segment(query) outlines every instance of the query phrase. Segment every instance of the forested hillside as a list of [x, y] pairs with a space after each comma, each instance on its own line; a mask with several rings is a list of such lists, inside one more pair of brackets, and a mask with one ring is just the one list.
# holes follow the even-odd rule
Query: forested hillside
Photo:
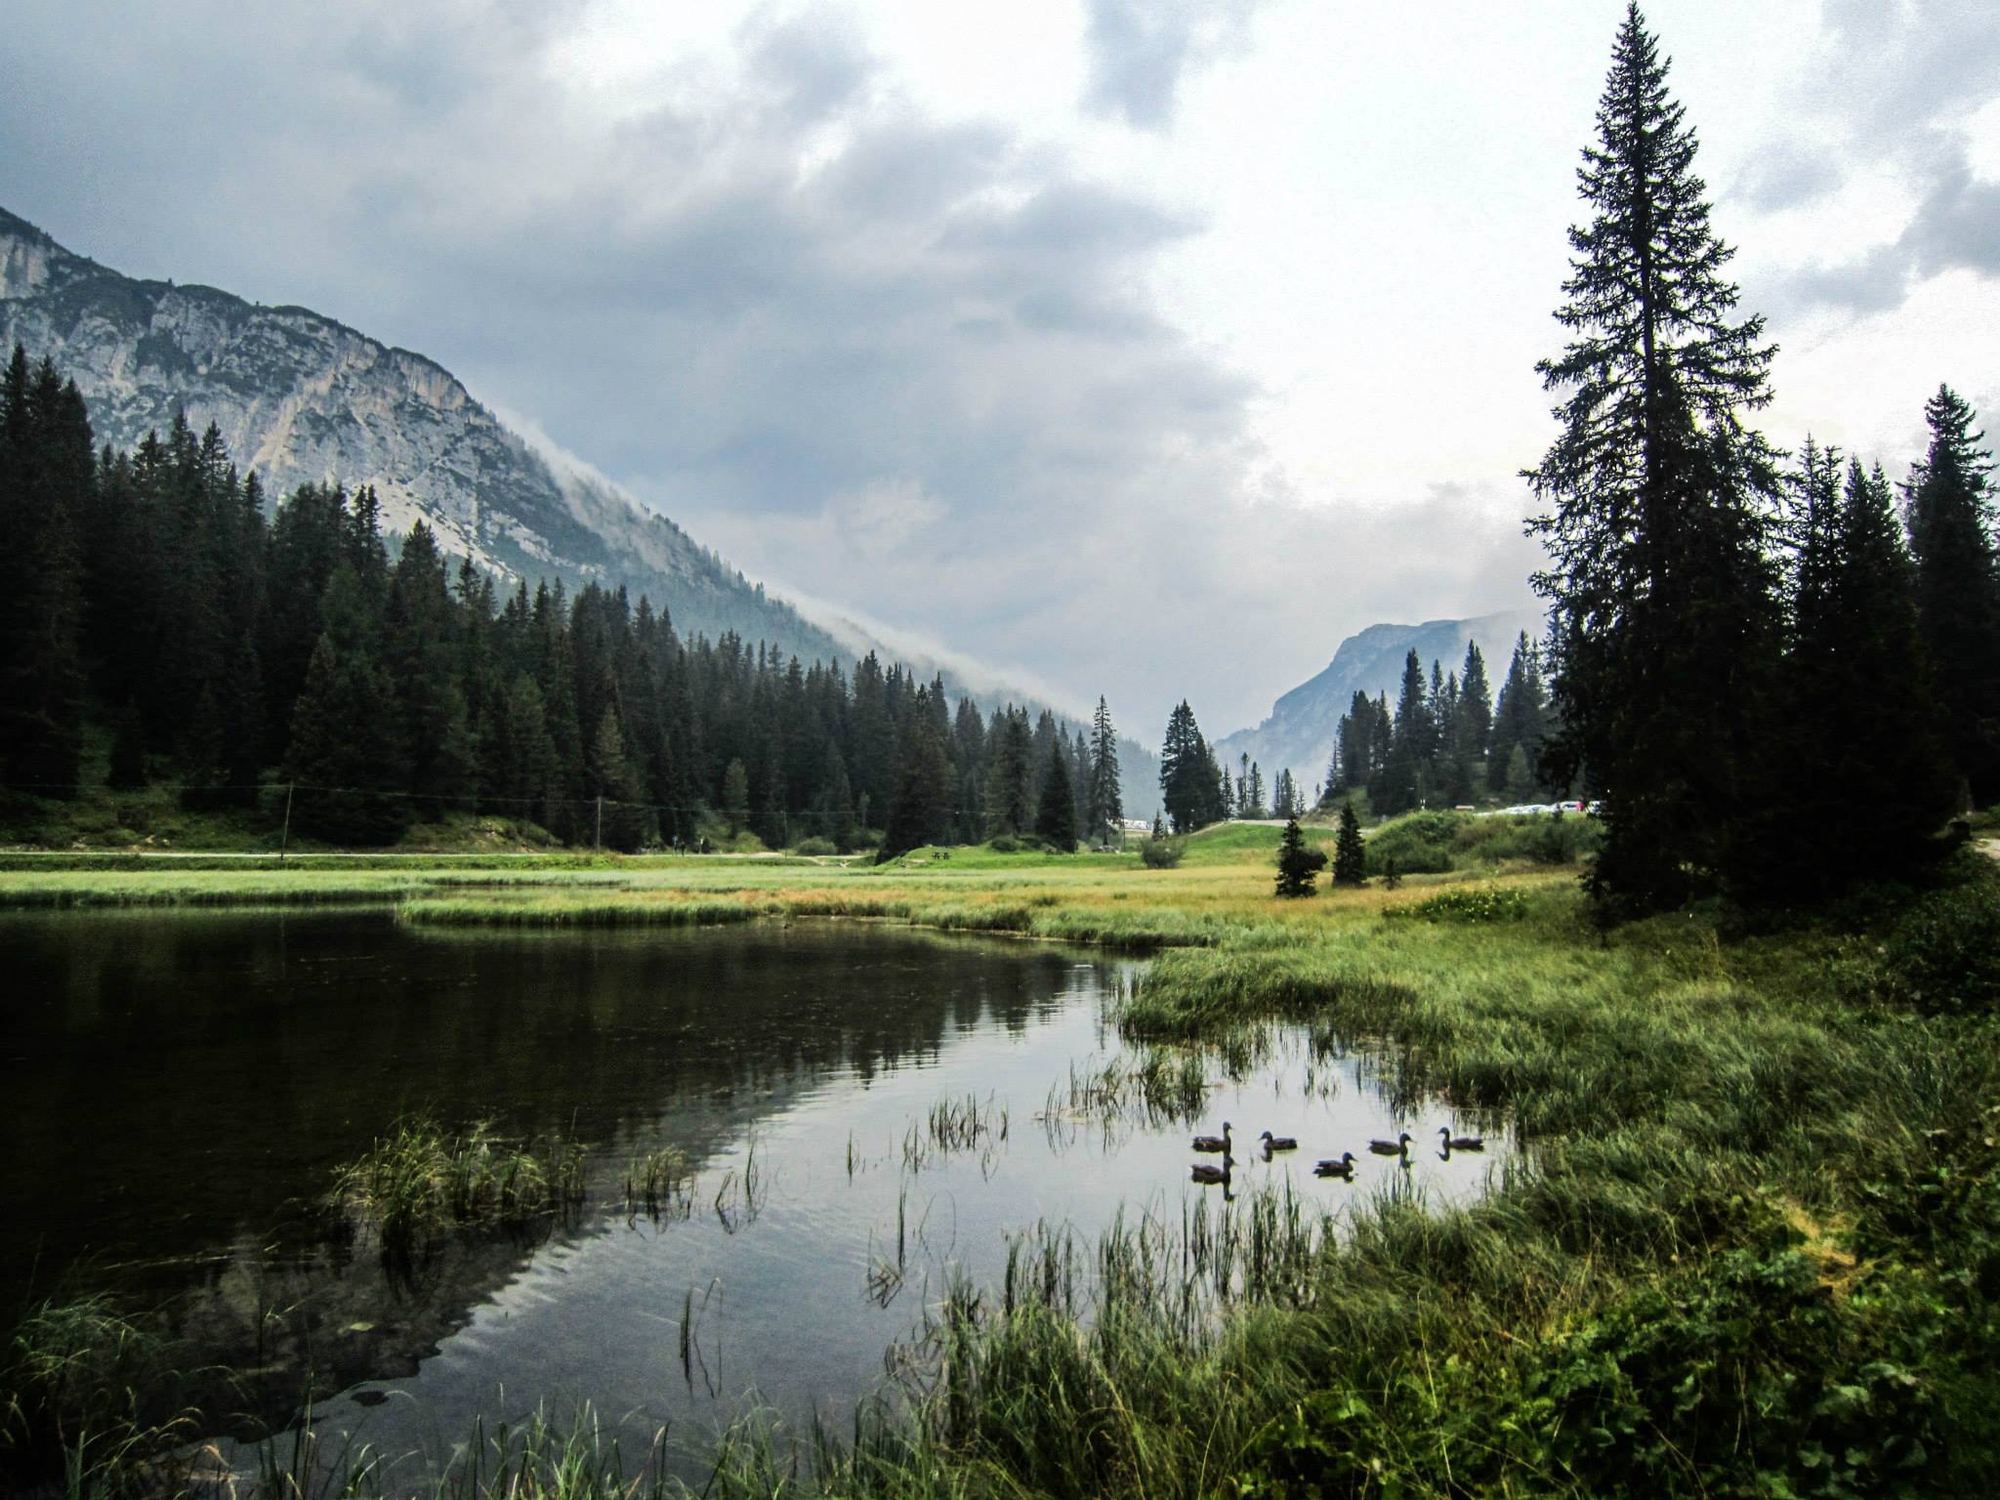
[[819, 838], [830, 848], [961, 839], [1055, 828], [1072, 840], [1105, 825], [1091, 792], [1117, 783], [1115, 736], [1074, 734], [1048, 711], [979, 707], [870, 654], [849, 671], [735, 635], [684, 634], [645, 598], [591, 584], [572, 596], [559, 579], [497, 591], [492, 573], [445, 553], [428, 524], [413, 523], [392, 560], [375, 489], [306, 484], [272, 507], [255, 475], [240, 474], [214, 427], [198, 437], [183, 418], [128, 453], [96, 447], [84, 398], [49, 360], [33, 367], [18, 345], [0, 386], [0, 609], [0, 779], [13, 832], [30, 834], [80, 791], [169, 787], [185, 806], [215, 809], [340, 845], [387, 846], [415, 821], [477, 810], [532, 824], [563, 841], [631, 849], [653, 841], [688, 846], [751, 834], [774, 848]]

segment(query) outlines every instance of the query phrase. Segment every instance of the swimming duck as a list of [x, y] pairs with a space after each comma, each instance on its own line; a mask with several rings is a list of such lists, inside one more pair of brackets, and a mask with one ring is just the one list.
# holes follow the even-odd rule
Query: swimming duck
[[1199, 1135], [1193, 1138], [1192, 1146], [1195, 1151], [1206, 1153], [1220, 1153], [1226, 1156], [1232, 1155], [1231, 1123], [1226, 1120], [1223, 1124], [1222, 1136]]
[[1453, 1137], [1448, 1127], [1441, 1127], [1439, 1132], [1443, 1140], [1443, 1146], [1446, 1153], [1455, 1150], [1473, 1152], [1484, 1151], [1484, 1137], [1472, 1136]]
[[1351, 1152], [1344, 1152], [1342, 1158], [1335, 1160], [1320, 1160], [1315, 1167], [1315, 1175], [1319, 1177], [1353, 1180], [1355, 1155]]
[[1275, 1136], [1271, 1131], [1265, 1130], [1260, 1137], [1266, 1154], [1278, 1151], [1288, 1151], [1297, 1149], [1298, 1143], [1296, 1138]]
[[1408, 1147], [1412, 1139], [1408, 1132], [1402, 1132], [1396, 1140], [1372, 1139], [1369, 1144], [1370, 1151], [1379, 1155], [1406, 1155]]

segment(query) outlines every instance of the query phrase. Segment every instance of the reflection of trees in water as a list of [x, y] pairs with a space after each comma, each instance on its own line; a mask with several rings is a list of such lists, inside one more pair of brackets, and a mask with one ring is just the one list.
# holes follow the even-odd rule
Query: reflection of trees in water
[[1056, 1008], [1077, 962], [1050, 950], [820, 925], [688, 933], [629, 932], [417, 937], [379, 913], [318, 916], [106, 913], [0, 922], [0, 958], [32, 999], [0, 1018], [0, 1089], [14, 1101], [0, 1123], [0, 1201], [43, 1205], [37, 1220], [0, 1230], [0, 1283], [48, 1294], [53, 1272], [93, 1256], [70, 1281], [175, 1301], [174, 1323], [202, 1357], [246, 1371], [265, 1397], [289, 1401], [313, 1363], [321, 1390], [406, 1369], [524, 1264], [531, 1247], [507, 1236], [448, 1240], [393, 1277], [370, 1247], [321, 1243], [313, 1204], [340, 1163], [360, 1154], [397, 1115], [422, 1110], [452, 1125], [483, 1117], [520, 1138], [561, 1134], [589, 1145], [592, 1212], [616, 1205], [631, 1155], [673, 1146], [695, 1167], [836, 1070], [864, 1080], [936, 1059], [952, 1032], [995, 1024], [1017, 1032]]

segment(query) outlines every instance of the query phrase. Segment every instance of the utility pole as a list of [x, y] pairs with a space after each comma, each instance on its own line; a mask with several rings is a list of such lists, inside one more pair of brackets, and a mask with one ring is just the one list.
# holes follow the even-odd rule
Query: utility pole
[[295, 783], [288, 782], [282, 833], [280, 857], [282, 862], [285, 858], [288, 850], [289, 836], [289, 828]]

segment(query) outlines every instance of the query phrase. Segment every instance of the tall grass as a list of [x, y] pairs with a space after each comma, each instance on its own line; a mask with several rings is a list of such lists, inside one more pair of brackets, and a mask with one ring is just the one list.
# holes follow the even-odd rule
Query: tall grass
[[351, 1225], [374, 1230], [387, 1250], [407, 1251], [450, 1229], [513, 1224], [577, 1211], [584, 1199], [583, 1153], [576, 1144], [554, 1141], [539, 1152], [499, 1137], [488, 1122], [475, 1122], [462, 1130], [449, 1131], [427, 1115], [400, 1120], [355, 1161], [340, 1169], [328, 1197], [329, 1205]]
[[642, 1212], [654, 1220], [688, 1217], [692, 1210], [694, 1178], [686, 1153], [675, 1147], [664, 1147], [636, 1156], [629, 1162], [624, 1179], [624, 1193], [627, 1217], [632, 1219]]
[[27, 1310], [0, 1355], [0, 1491], [30, 1493], [39, 1485], [57, 1494], [116, 1496], [141, 1494], [172, 1487], [178, 1466], [171, 1462], [172, 1451], [195, 1436], [190, 1412], [161, 1409], [180, 1380], [170, 1366], [170, 1344], [153, 1325], [134, 1319], [107, 1297], [89, 1296], [69, 1301], [46, 1300]]

